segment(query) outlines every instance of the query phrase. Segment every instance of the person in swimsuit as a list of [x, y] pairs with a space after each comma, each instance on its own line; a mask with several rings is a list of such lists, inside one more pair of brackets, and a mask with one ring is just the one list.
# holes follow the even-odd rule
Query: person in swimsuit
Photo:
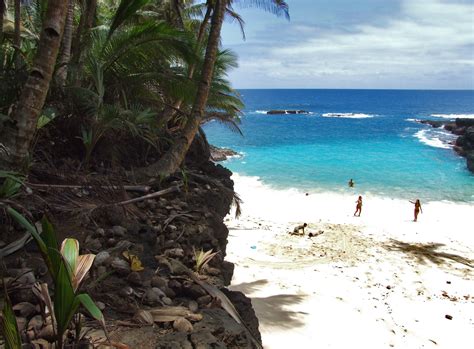
[[415, 202], [411, 201], [409, 202], [415, 205], [414, 212], [414, 222], [417, 222], [417, 218], [419, 213], [422, 212], [421, 204], [419, 199], [418, 198]]
[[[305, 234], [304, 230], [307, 226], [307, 223], [305, 223], [303, 224], [298, 226], [294, 228], [293, 232], [290, 232], [291, 235], [303, 235]], [[299, 232], [302, 231], [302, 233]]]
[[349, 182], [348, 181], [348, 186], [351, 188], [353, 188], [355, 184], [352, 178], [351, 178]]
[[[356, 204], [356, 210], [354, 214], [354, 216], [358, 216], [360, 217], [362, 206], [362, 196], [359, 196], [357, 201], [356, 202], [357, 206]], [[358, 215], [357, 214], [358, 212]]]

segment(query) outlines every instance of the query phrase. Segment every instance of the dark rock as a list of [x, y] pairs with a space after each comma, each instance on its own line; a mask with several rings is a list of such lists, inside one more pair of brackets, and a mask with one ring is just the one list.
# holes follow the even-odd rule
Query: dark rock
[[261, 338], [259, 330], [259, 322], [254, 310], [252, 306], [251, 300], [242, 293], [235, 291], [230, 291], [226, 289], [222, 289], [223, 293], [228, 297], [238, 311], [242, 319], [248, 328], [257, 339], [261, 342]]
[[85, 247], [90, 250], [93, 251], [99, 251], [102, 247], [102, 245], [99, 239], [88, 236], [85, 241]]
[[177, 331], [179, 332], [190, 333], [193, 331], [193, 326], [189, 321], [184, 318], [179, 318], [173, 322], [173, 328]]
[[148, 289], [145, 293], [143, 301], [145, 305], [146, 304], [151, 306], [155, 306], [161, 304], [162, 304], [161, 299], [161, 298], [164, 294], [162, 291], [156, 288], [151, 288], [153, 289]]
[[188, 339], [188, 334], [181, 332], [172, 332], [160, 338], [159, 342], [155, 348], [158, 349], [194, 349], [192, 344]]
[[173, 304], [173, 301], [168, 297], [164, 297], [163, 296], [162, 301], [164, 304], [169, 306]]
[[118, 257], [117, 257], [113, 259], [110, 266], [119, 274], [124, 276], [129, 274], [130, 272], [130, 266], [128, 262]]
[[200, 297], [205, 296], [207, 293], [203, 288], [196, 284], [195, 283], [185, 282], [183, 285], [182, 291], [184, 295], [191, 297], [192, 299], [196, 299]]
[[238, 153], [231, 149], [225, 148], [221, 148], [211, 145], [210, 146], [210, 159], [213, 161], [224, 161], [228, 159], [230, 157], [239, 155]]
[[151, 286], [161, 288], [167, 287], [167, 281], [164, 279], [158, 276], [154, 276], [151, 280]]
[[197, 300], [197, 304], [198, 302], [199, 306], [202, 306], [207, 305], [212, 302], [212, 297], [208, 295], [204, 295], [206, 296], [199, 297]]
[[442, 121], [428, 120], [420, 120], [419, 122], [422, 124], [426, 124], [432, 126], [434, 128], [438, 128], [446, 124], [446, 121]]
[[131, 272], [127, 277], [127, 281], [131, 284], [137, 286], [142, 286], [143, 284], [143, 282], [141, 276], [138, 272]]
[[169, 280], [168, 283], [168, 287], [173, 290], [176, 294], [181, 294], [182, 292], [182, 286], [180, 282], [176, 280]]
[[303, 110], [271, 110], [266, 112], [268, 113], [266, 114], [271, 115], [288, 114], [307, 114], [310, 112]]
[[28, 318], [32, 317], [33, 315], [37, 313], [35, 305], [32, 304], [28, 302], [22, 302], [18, 303], [13, 306], [13, 310], [15, 314], [16, 315], [21, 317]]
[[474, 151], [470, 151], [470, 152], [466, 154], [467, 164], [467, 166], [470, 171], [474, 173]]
[[112, 229], [113, 234], [118, 237], [125, 237], [126, 233], [127, 233], [127, 229], [121, 226], [117, 225], [118, 226], [113, 226]]
[[456, 125], [464, 127], [469, 127], [474, 126], [474, 119], [466, 118], [458, 118], [455, 120], [456, 124]]
[[191, 312], [196, 313], [198, 311], [199, 307], [197, 302], [192, 300], [188, 302], [188, 308], [189, 308]]
[[36, 315], [29, 321], [27, 329], [34, 329], [35, 331], [39, 331], [43, 326], [44, 323], [42, 315]]
[[446, 316], [445, 314], [445, 318], [449, 320], [452, 320], [454, 318], [452, 316], [447, 314]]
[[109, 258], [110, 258], [110, 256], [109, 252], [105, 251], [100, 251], [96, 256], [94, 260], [94, 266], [98, 267], [96, 266], [104, 265]]
[[223, 343], [218, 341], [216, 337], [209, 331], [199, 331], [201, 332], [191, 334], [190, 339], [194, 349], [206, 349], [210, 348], [217, 349], [224, 349], [228, 347]]
[[176, 292], [174, 290], [169, 287], [164, 286], [166, 287], [161, 288], [166, 295], [167, 297], [171, 298], [175, 298], [176, 296]]

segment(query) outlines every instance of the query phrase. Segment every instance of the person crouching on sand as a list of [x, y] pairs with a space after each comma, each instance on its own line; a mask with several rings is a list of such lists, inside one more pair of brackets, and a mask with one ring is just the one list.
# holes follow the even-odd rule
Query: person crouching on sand
[[[304, 223], [304, 224], [296, 226], [293, 231], [294, 232], [290, 232], [291, 235], [303, 235], [305, 234], [304, 230], [306, 226], [307, 228], [307, 223]], [[302, 233], [299, 232], [302, 231]]]
[[411, 201], [409, 202], [415, 205], [414, 212], [414, 222], [417, 222], [417, 219], [418, 215], [420, 212], [423, 213], [421, 206], [420, 200], [418, 198], [415, 202]]
[[[359, 217], [360, 217], [362, 206], [362, 196], [359, 196], [357, 201], [356, 202], [357, 206], [356, 204], [356, 210], [354, 214], [355, 217], [356, 215]], [[357, 214], [358, 212], [358, 215]]]

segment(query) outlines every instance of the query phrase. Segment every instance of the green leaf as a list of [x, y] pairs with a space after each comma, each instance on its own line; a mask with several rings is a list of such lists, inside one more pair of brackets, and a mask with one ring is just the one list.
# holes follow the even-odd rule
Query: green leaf
[[21, 226], [22, 226], [29, 232], [30, 232], [33, 237], [38, 245], [40, 251], [43, 255], [43, 257], [48, 256], [48, 251], [47, 247], [45, 243], [38, 232], [35, 226], [29, 222], [26, 218], [14, 209], [8, 206], [7, 211]]
[[71, 279], [64, 260], [62, 258], [55, 283], [54, 304], [54, 311], [57, 323], [57, 328], [58, 336], [62, 336], [67, 329], [73, 316], [76, 312], [80, 304], [80, 300], [76, 298], [72, 285]]
[[151, 0], [121, 0], [121, 1], [113, 19], [108, 34], [108, 38], [110, 38], [116, 29], [122, 24], [129, 19], [139, 10]]
[[5, 349], [21, 349], [21, 339], [16, 320], [12, 306], [6, 287], [4, 287], [5, 301], [4, 308], [2, 312], [1, 323], [1, 330], [3, 335], [5, 339]]
[[61, 254], [65, 260], [67, 264], [71, 279], [74, 279], [74, 274], [76, 269], [79, 256], [79, 242], [75, 239], [71, 238], [67, 238], [62, 242], [61, 249]]
[[41, 220], [42, 226], [42, 237], [48, 250], [48, 255], [51, 265], [48, 265], [48, 268], [54, 280], [58, 272], [61, 260], [61, 257], [59, 253], [57, 238], [56, 234], [52, 225], [49, 221], [45, 215]]
[[103, 324], [104, 322], [104, 317], [101, 311], [96, 305], [92, 299], [88, 294], [81, 294], [76, 297], [93, 318], [97, 320]]
[[20, 181], [17, 181], [7, 177], [4, 181], [2, 185], [0, 187], [0, 198], [8, 198], [12, 197], [19, 192], [20, 189], [22, 184]]

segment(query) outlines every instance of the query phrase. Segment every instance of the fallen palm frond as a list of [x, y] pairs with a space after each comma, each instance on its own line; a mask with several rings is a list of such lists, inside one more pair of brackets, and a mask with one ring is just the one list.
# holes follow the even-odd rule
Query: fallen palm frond
[[199, 279], [199, 277], [191, 270], [179, 261], [175, 259], [162, 257], [161, 256], [156, 259], [168, 266], [173, 274], [179, 275], [180, 274], [184, 274], [188, 276], [196, 283], [200, 286], [212, 297], [220, 301], [221, 306], [237, 323], [242, 325], [245, 329], [250, 339], [255, 345], [259, 349], [263, 349], [262, 345], [259, 341], [252, 333], [242, 319], [233, 304], [228, 298], [225, 294], [216, 287], [205, 282]]
[[[53, 188], [64, 189], [74, 189], [93, 190], [97, 188], [96, 186], [88, 185], [75, 185], [55, 184], [57, 185], [50, 184], [28, 183], [24, 183], [28, 186], [36, 188], [43, 188], [46, 190]], [[124, 190], [129, 191], [146, 193], [151, 190], [151, 186], [131, 185], [126, 185], [122, 186], [100, 186], [99, 189], [116, 190]]]

